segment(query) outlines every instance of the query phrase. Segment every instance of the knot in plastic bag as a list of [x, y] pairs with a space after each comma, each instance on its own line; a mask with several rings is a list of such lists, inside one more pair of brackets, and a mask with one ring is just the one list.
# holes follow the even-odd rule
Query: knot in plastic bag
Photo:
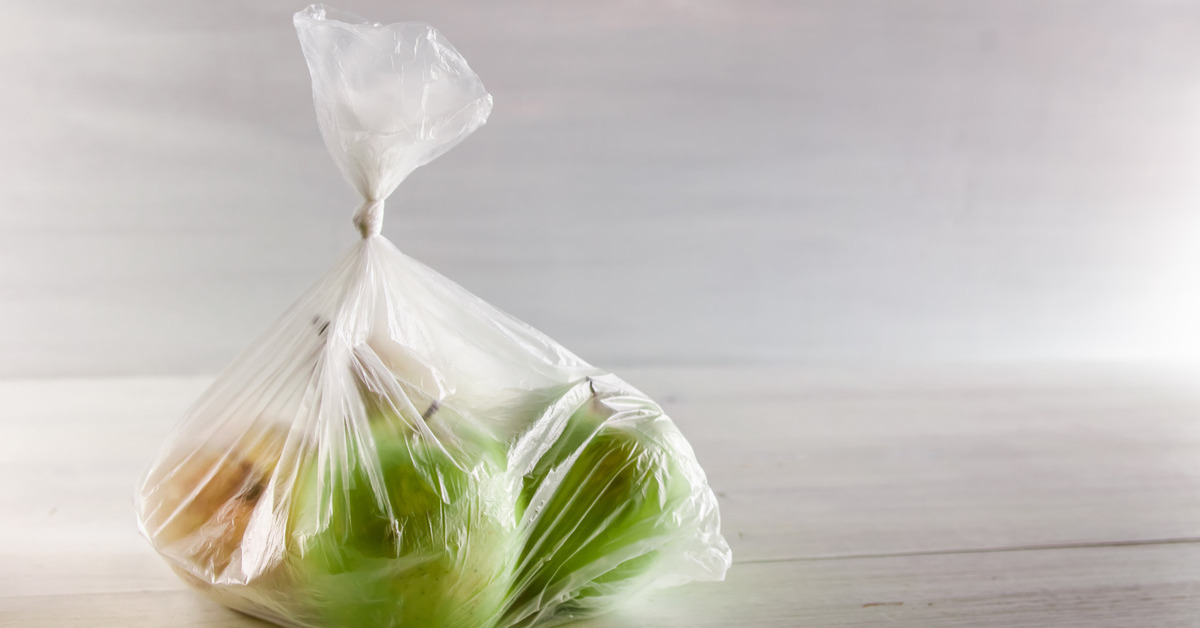
[[383, 200], [367, 200], [360, 207], [355, 214], [354, 219], [354, 224], [359, 230], [363, 238], [367, 238], [379, 235], [381, 233], [385, 204]]

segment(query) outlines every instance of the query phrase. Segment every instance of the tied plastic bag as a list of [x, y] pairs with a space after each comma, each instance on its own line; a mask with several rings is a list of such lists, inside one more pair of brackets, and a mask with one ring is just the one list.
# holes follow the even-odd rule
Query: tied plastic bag
[[602, 612], [648, 589], [723, 577], [732, 555], [719, 530], [717, 503], [687, 441], [654, 402], [615, 376], [592, 367], [534, 329], [506, 315], [399, 251], [379, 234], [384, 200], [410, 172], [456, 144], [486, 121], [492, 100], [460, 55], [431, 26], [415, 23], [380, 25], [312, 6], [294, 17], [313, 80], [314, 98], [322, 135], [344, 175], [366, 200], [354, 218], [364, 238], [216, 379], [171, 434], [135, 492], [140, 531], [185, 581], [231, 608], [286, 625], [313, 627], [497, 627], [550, 625]]

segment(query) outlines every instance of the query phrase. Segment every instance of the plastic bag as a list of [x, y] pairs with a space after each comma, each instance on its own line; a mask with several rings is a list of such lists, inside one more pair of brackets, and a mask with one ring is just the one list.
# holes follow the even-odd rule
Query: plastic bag
[[487, 120], [492, 100], [460, 55], [430, 26], [417, 23], [375, 25], [316, 5], [295, 15], [295, 24], [312, 74], [315, 106], [323, 136], [341, 171], [366, 200], [354, 218], [364, 238], [219, 376], [178, 425], [137, 487], [136, 506], [140, 530], [183, 580], [229, 607], [288, 626], [500, 627], [548, 625], [600, 613], [647, 589], [723, 577], [732, 555], [719, 530], [717, 503], [687, 441], [653, 401], [613, 375], [592, 367], [534, 329], [506, 315], [401, 252], [379, 234], [384, 200], [410, 172], [456, 144]]

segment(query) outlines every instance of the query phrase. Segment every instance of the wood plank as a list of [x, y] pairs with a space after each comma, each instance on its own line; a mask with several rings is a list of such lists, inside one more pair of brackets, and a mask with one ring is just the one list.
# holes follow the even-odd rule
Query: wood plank
[[65, 594], [42, 597], [0, 597], [0, 627], [22, 628], [38, 626], [77, 627], [112, 626], [158, 628], [168, 625], [173, 626], [215, 628], [266, 628], [273, 625], [229, 610], [205, 599], [198, 593], [187, 590], [141, 591], [99, 594]]
[[860, 627], [881, 625], [922, 627], [1111, 626], [1195, 626], [1200, 613], [1200, 544], [1159, 545], [936, 555], [917, 555], [854, 559], [776, 562], [735, 565], [726, 583], [694, 585], [660, 592], [619, 615], [577, 625], [581, 628], [776, 626]]
[[[1038, 374], [1021, 371], [925, 374], [843, 373], [780, 368], [738, 369], [638, 369], [622, 374], [662, 401], [694, 444], [721, 501], [725, 529], [738, 561], [1200, 537], [1200, 402], [1189, 380], [1107, 373]], [[0, 478], [0, 528], [9, 532], [0, 543], [0, 597], [177, 588], [178, 584], [134, 530], [131, 500], [134, 482], [169, 427], [205, 386], [208, 378], [132, 380], [0, 381]]]
[[0, 596], [178, 588], [179, 582], [137, 532], [132, 501], [135, 483], [169, 429], [210, 380], [196, 379], [86, 380], [40, 380], [0, 382], [0, 478], [0, 531]]
[[[1194, 626], [1200, 611], [1200, 543], [977, 553], [891, 556], [870, 558], [750, 563], [735, 566], [725, 583], [690, 585], [653, 594], [617, 614], [575, 625], [584, 628], [778, 626], [864, 627], [885, 624], [900, 627], [1065, 627]], [[166, 625], [248, 628], [267, 625], [220, 607], [189, 591], [172, 590], [0, 598], [0, 626], [23, 626], [156, 628]]]
[[739, 560], [792, 557], [1200, 537], [1200, 386], [1193, 372], [1115, 368], [978, 368], [916, 371], [842, 371], [771, 368], [648, 369], [629, 372], [626, 377], [661, 401], [690, 439], [721, 501], [724, 527]]
[[[894, 0], [580, 3], [549, 9], [541, 0], [489, 3], [359, 0], [352, 5], [372, 20], [429, 19], [459, 48], [495, 96], [494, 116], [475, 136], [407, 179], [391, 200], [384, 229], [403, 249], [590, 358], [614, 360], [823, 360], [955, 357], [1130, 355], [1195, 348], [1195, 178], [1200, 162], [1191, 137], [1200, 67], [1199, 8], [1192, 2], [921, 0], [896, 9]], [[0, 374], [140, 373], [218, 368], [282, 310], [354, 237], [349, 218], [358, 203], [323, 147], [311, 107], [310, 82], [287, 17], [303, 2], [262, 0], [233, 19], [212, 20], [208, 3], [122, 0], [120, 13], [92, 0], [8, 3], [0, 66], [6, 79], [5, 118], [20, 121], [0, 128]]]

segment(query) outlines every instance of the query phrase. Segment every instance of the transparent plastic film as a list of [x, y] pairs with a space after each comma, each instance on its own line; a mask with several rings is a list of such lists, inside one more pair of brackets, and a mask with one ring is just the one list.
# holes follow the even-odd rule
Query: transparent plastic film
[[322, 137], [341, 172], [366, 202], [356, 220], [365, 236], [378, 233], [382, 215], [382, 202], [412, 172], [455, 146], [488, 120], [493, 100], [461, 55], [431, 25], [415, 22], [381, 25], [318, 4], [296, 13], [294, 23], [311, 73], [315, 108]]
[[[552, 625], [605, 612], [648, 590], [698, 580], [720, 580], [731, 563], [730, 550], [721, 535], [716, 500], [688, 442], [657, 404], [615, 376], [595, 368], [536, 330], [491, 306], [426, 266], [404, 255], [376, 231], [365, 235], [219, 376], [173, 430], [137, 487], [135, 502], [141, 532], [187, 583], [229, 607], [290, 627], [478, 628]], [[342, 171], [369, 204], [383, 199], [414, 168], [438, 156], [485, 121], [491, 102], [478, 79], [439, 34], [427, 25], [384, 25], [338, 20], [322, 7], [309, 7], [295, 18], [313, 76], [314, 97], [323, 135]]]

